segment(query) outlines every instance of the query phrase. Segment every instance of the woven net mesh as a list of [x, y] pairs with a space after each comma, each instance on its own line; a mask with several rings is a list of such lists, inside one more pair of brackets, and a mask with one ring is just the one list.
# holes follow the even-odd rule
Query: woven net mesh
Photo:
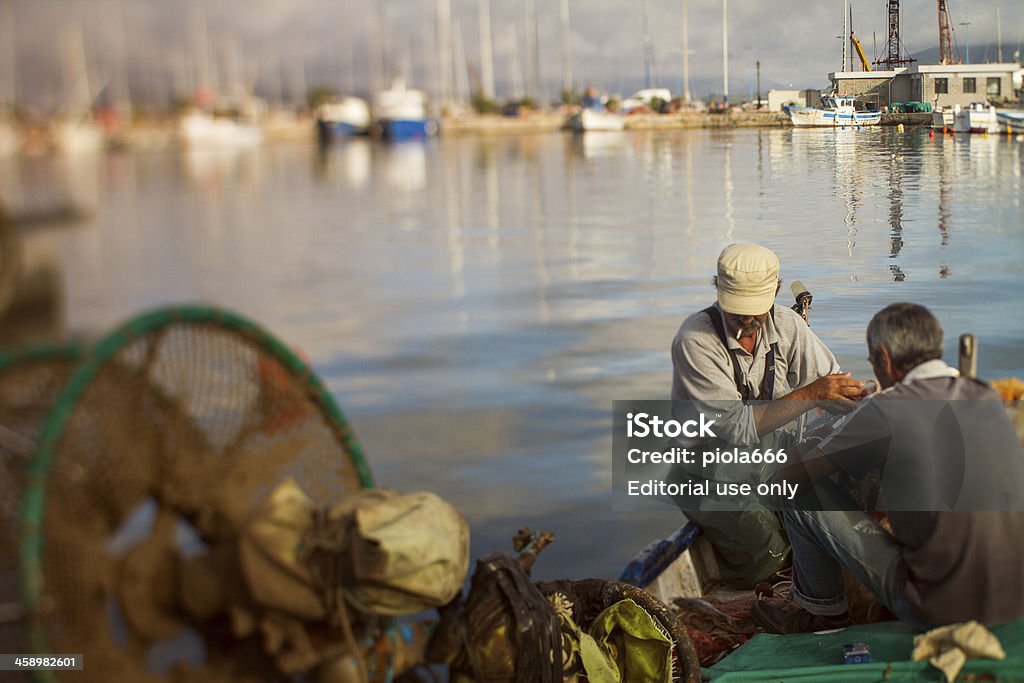
[[[16, 614], [19, 604], [17, 550], [19, 515], [26, 484], [26, 466], [34, 452], [25, 446], [34, 447], [36, 437], [45, 418], [76, 366], [76, 354], [69, 349], [58, 353], [24, 353], [4, 359], [0, 368], [0, 429], [5, 430], [4, 438], [0, 438], [0, 607], [0, 651], [8, 653], [26, 653], [30, 651], [26, 623]], [[0, 681], [28, 681], [31, 677], [26, 673], [0, 670]]]
[[156, 508], [158, 519], [173, 513], [177, 545], [184, 528], [208, 549], [232, 543], [241, 526], [276, 484], [290, 476], [316, 504], [331, 505], [361, 485], [344, 424], [332, 417], [311, 378], [289, 368], [266, 340], [244, 329], [207, 322], [173, 322], [130, 337], [100, 367], [70, 408], [46, 482], [46, 504], [42, 529], [43, 629], [50, 652], [82, 652], [87, 663], [85, 674], [76, 673], [76, 680], [266, 680], [266, 663], [207, 643], [200, 667], [184, 668], [179, 664], [155, 673], [152, 661], [155, 636], [183, 618], [175, 603], [176, 578], [167, 543], [152, 540], [157, 525], [138, 511]]

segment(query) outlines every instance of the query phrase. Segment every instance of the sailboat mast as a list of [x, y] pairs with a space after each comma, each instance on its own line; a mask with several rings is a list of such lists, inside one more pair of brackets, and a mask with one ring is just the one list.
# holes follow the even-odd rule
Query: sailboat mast
[[691, 97], [689, 85], [689, 59], [688, 36], [688, 0], [682, 0], [683, 33], [682, 38], [683, 80], [683, 91], [682, 96], [684, 104], [689, 104]]
[[479, 14], [480, 49], [481, 71], [481, 95], [488, 100], [493, 100], [495, 96], [494, 87], [494, 61], [493, 57], [490, 6], [491, 0], [478, 0]]
[[454, 77], [455, 93], [458, 104], [462, 104], [470, 99], [470, 87], [467, 64], [461, 27], [459, 20], [455, 20], [452, 27], [453, 41], [453, 57], [455, 74]]
[[526, 95], [538, 102], [540, 98], [539, 53], [537, 14], [537, 7], [536, 0], [527, 0], [525, 4], [525, 21], [527, 50], [528, 80]]
[[652, 87], [652, 73], [653, 51], [649, 27], [649, 0], [643, 0], [642, 6], [643, 34], [644, 79], [645, 85], [644, 87], [648, 89]]
[[518, 39], [515, 23], [509, 24], [509, 42], [511, 55], [509, 60], [510, 78], [510, 82], [513, 100], [521, 100], [524, 95], [523, 73], [518, 46]]
[[570, 45], [570, 15], [569, 0], [561, 0], [560, 7], [561, 39], [562, 73], [562, 89], [564, 93], [573, 93], [573, 86]]
[[440, 96], [442, 109], [449, 104], [451, 97], [452, 60], [451, 37], [451, 5], [450, 0], [438, 0], [437, 10], [438, 14], [438, 52]]

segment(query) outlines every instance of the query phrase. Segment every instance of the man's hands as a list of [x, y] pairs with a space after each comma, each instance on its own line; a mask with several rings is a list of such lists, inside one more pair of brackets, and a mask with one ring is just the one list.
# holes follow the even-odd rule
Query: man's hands
[[848, 412], [853, 409], [858, 401], [867, 395], [864, 383], [851, 377], [851, 373], [838, 373], [826, 375], [818, 379], [794, 393], [800, 393], [802, 400], [812, 401], [831, 412]]
[[850, 373], [837, 373], [824, 376], [805, 386], [767, 404], [754, 406], [754, 417], [758, 435], [762, 435], [789, 422], [808, 410], [810, 403], [836, 414], [851, 412], [858, 402], [867, 395], [864, 384], [852, 378]]

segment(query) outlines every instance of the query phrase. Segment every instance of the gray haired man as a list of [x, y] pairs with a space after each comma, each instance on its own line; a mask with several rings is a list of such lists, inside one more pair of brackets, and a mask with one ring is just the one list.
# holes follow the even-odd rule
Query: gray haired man
[[[785, 511], [784, 522], [792, 543], [795, 604], [781, 607], [758, 601], [751, 610], [754, 620], [770, 632], [789, 633], [834, 628], [848, 623], [843, 567], [863, 582], [899, 619], [922, 628], [971, 620], [992, 624], [1024, 618], [1024, 556], [1018, 544], [1024, 532], [1024, 457], [1013, 426], [996, 392], [982, 382], [961, 376], [941, 360], [942, 328], [924, 306], [897, 302], [876, 313], [866, 330], [870, 360], [883, 390], [864, 401], [802, 461], [788, 466], [778, 475], [805, 487], [815, 483], [836, 501], [843, 496], [836, 475], [857, 487], [873, 472], [880, 473], [880, 485], [868, 511], [852, 506], [825, 512]], [[888, 528], [878, 523], [868, 512], [887, 514]]]

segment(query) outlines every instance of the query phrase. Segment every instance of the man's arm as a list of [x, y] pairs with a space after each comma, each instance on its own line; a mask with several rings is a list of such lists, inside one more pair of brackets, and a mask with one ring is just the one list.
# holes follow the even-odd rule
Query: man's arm
[[797, 418], [812, 407], [823, 407], [832, 412], [847, 412], [853, 409], [864, 394], [864, 384], [852, 378], [850, 373], [837, 373], [823, 376], [806, 386], [795, 390], [785, 396], [767, 403], [754, 406], [753, 411], [757, 432], [759, 436], [775, 430]]
[[776, 305], [773, 319], [779, 334], [783, 338], [792, 340], [785, 351], [787, 358], [787, 378], [789, 385], [796, 388], [793, 392], [772, 402], [755, 406], [754, 415], [758, 436], [763, 435], [781, 427], [795, 419], [812, 407], [822, 407], [832, 412], [849, 412], [864, 395], [863, 383], [851, 378], [850, 373], [840, 373], [839, 365], [833, 354], [802, 318], [787, 308]]

